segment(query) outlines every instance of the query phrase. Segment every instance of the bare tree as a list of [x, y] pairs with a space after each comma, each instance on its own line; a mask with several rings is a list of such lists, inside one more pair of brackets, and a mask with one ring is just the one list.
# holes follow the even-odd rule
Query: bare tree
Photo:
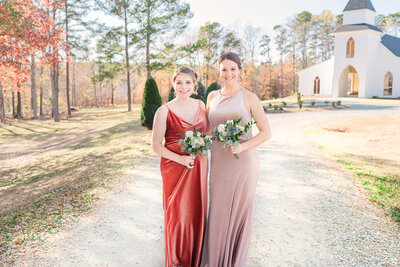
[[254, 62], [255, 54], [256, 56], [256, 51], [258, 44], [260, 32], [260, 28], [252, 26], [253, 25], [246, 25], [244, 29], [244, 36], [243, 41], [245, 48], [246, 53], [245, 56], [248, 59]]

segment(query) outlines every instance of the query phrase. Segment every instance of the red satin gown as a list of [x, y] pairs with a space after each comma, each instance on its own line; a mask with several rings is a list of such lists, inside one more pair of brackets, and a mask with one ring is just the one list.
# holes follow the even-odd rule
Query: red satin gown
[[[200, 259], [207, 213], [207, 185], [208, 163], [207, 157], [197, 156], [194, 163], [194, 168], [190, 170], [184, 166], [166, 158], [161, 158], [161, 170], [163, 182], [163, 197], [164, 219], [165, 241], [165, 266], [170, 267], [176, 266], [193, 267], [198, 267]], [[181, 152], [178, 142], [182, 137], [177, 134], [195, 129], [201, 132], [205, 132], [207, 125], [206, 111], [203, 106], [199, 104], [194, 124], [189, 123], [181, 118], [168, 108], [168, 114], [166, 123], [165, 144], [166, 148], [180, 155], [189, 155], [185, 152]]]

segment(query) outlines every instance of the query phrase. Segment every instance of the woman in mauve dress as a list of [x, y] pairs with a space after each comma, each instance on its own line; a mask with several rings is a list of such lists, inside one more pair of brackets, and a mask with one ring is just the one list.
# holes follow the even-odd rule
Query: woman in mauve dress
[[[240, 141], [240, 145], [224, 148], [222, 143], [214, 141], [211, 155], [211, 167], [209, 183], [210, 189], [210, 207], [206, 230], [201, 266], [212, 267], [241, 267], [245, 266], [250, 241], [252, 222], [253, 207], [256, 185], [260, 170], [260, 165], [255, 148], [271, 138], [271, 131], [261, 103], [255, 94], [241, 87], [238, 83], [242, 67], [240, 59], [236, 53], [229, 52], [222, 55], [219, 59], [219, 76], [223, 86], [220, 90], [211, 92], [208, 97], [207, 104], [208, 116], [212, 130], [220, 124], [230, 120], [242, 118], [241, 124], [244, 125], [254, 119], [259, 132], [254, 138], [250, 129], [248, 133], [249, 139]], [[239, 159], [234, 159], [234, 154], [238, 155]]]
[[[161, 171], [163, 182], [163, 197], [165, 241], [165, 266], [170, 267], [176, 266], [191, 267], [199, 267], [207, 212], [207, 188], [208, 158], [199, 156], [195, 158], [180, 150], [178, 142], [182, 137], [178, 135], [194, 128], [202, 133], [207, 131], [207, 121], [205, 107], [202, 101], [191, 98], [196, 86], [197, 74], [191, 69], [187, 67], [180, 67], [173, 76], [176, 98], [159, 108], [156, 113], [154, 120], [152, 142], [153, 150], [161, 156]], [[165, 138], [165, 144], [162, 143]]]

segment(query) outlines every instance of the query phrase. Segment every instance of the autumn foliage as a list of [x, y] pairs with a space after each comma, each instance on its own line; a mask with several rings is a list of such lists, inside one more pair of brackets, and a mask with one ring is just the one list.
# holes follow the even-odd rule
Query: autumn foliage
[[57, 65], [61, 60], [62, 50], [67, 51], [67, 46], [65, 42], [65, 33], [63, 29], [55, 26], [54, 20], [50, 15], [50, 11], [61, 9], [64, 5], [64, 0], [3, 0], [0, 5], [0, 84], [5, 92], [6, 89], [18, 90], [19, 86], [29, 78], [29, 72], [28, 65], [30, 57], [33, 52], [39, 52], [40, 60], [39, 64]]

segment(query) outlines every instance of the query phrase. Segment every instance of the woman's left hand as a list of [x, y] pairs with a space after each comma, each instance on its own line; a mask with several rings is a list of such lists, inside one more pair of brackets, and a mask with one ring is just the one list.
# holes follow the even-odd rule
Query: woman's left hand
[[236, 145], [230, 146], [231, 152], [232, 154], [236, 154], [237, 155], [241, 153], [242, 151], [243, 153], [243, 147], [240, 143], [237, 147]]

